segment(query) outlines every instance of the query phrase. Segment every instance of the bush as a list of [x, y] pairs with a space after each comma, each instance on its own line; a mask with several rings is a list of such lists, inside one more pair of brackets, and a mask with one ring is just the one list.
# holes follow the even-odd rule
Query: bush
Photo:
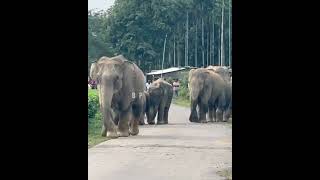
[[179, 97], [183, 98], [181, 99], [189, 100], [190, 95], [189, 97], [189, 91], [187, 87], [184, 87], [182, 85], [179, 91]]
[[186, 100], [189, 100], [189, 96], [188, 81], [188, 73], [184, 73], [183, 76], [184, 77], [180, 80], [180, 84], [179, 97]]
[[97, 90], [93, 89], [90, 89], [88, 93], [88, 118], [90, 119], [95, 118], [95, 116], [99, 110], [99, 99], [98, 95]]

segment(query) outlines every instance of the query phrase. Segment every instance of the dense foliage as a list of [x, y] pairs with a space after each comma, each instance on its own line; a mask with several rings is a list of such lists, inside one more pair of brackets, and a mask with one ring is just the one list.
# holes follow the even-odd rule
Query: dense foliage
[[99, 98], [96, 90], [89, 90], [88, 95], [88, 119], [95, 118], [95, 116], [99, 110]]
[[195, 66], [199, 67], [211, 64], [218, 65], [222, 58], [222, 64], [229, 65], [229, 41], [231, 43], [229, 28], [231, 24], [230, 0], [115, 0], [115, 4], [109, 9], [104, 11], [96, 12], [89, 11], [88, 16], [88, 39], [89, 63], [103, 55], [110, 56], [122, 54], [139, 65], [143, 71], [149, 71], [153, 69], [160, 69], [162, 60], [164, 43], [167, 34], [165, 53], [165, 59], [164, 68], [172, 66]]

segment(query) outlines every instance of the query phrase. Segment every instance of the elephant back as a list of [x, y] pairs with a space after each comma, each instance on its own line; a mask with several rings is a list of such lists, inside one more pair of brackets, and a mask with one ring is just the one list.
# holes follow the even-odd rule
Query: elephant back
[[124, 71], [125, 75], [124, 76], [124, 82], [122, 83], [126, 83], [126, 89], [124, 89], [125, 92], [129, 91], [130, 95], [131, 94], [132, 101], [143, 100], [144, 92], [144, 75], [140, 68], [133, 62], [126, 60], [127, 61], [123, 61]]

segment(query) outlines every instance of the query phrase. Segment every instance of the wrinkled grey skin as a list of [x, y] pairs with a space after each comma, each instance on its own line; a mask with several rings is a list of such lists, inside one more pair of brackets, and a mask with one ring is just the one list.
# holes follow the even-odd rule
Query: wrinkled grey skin
[[[139, 93], [142, 95], [144, 91], [144, 85], [143, 83], [144, 77], [143, 73], [138, 66], [127, 60], [121, 55], [113, 57], [103, 57], [91, 65], [90, 73], [90, 77], [98, 82], [98, 87], [100, 107], [103, 118], [103, 123], [102, 136], [106, 136], [111, 138], [124, 137], [131, 135], [137, 135], [139, 132], [138, 125], [139, 119], [142, 114], [143, 104]], [[114, 123], [118, 121], [118, 125]]]
[[[207, 122], [206, 115], [209, 109], [209, 121], [213, 122], [214, 120], [219, 121], [223, 121], [223, 109], [225, 106], [225, 93], [224, 89], [225, 83], [221, 76], [214, 72], [204, 68], [194, 69], [190, 70], [189, 75], [189, 88], [191, 104], [191, 113], [189, 119], [190, 122], [205, 123]], [[197, 108], [199, 108], [199, 113], [197, 112]]]
[[148, 92], [149, 93], [147, 97], [147, 109], [146, 107], [147, 120], [148, 124], [155, 124], [155, 117], [158, 113], [157, 120], [157, 124], [168, 124], [168, 114], [172, 99], [173, 95], [173, 89], [172, 85], [162, 79], [158, 79], [151, 84], [149, 89]]
[[[206, 68], [220, 75], [223, 79], [225, 83], [224, 87], [225, 97], [225, 102], [223, 108], [223, 120], [226, 121], [229, 119], [232, 114], [232, 83], [230, 73], [230, 69], [226, 67], [216, 66], [210, 66]], [[217, 106], [215, 103], [215, 108], [216, 110]]]

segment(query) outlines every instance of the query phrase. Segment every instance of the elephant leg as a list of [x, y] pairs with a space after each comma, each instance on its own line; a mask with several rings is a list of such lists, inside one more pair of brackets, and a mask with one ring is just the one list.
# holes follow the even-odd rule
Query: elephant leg
[[223, 120], [223, 112], [222, 108], [218, 107], [216, 111], [216, 122], [222, 122]]
[[217, 122], [217, 118], [216, 111], [217, 110], [215, 106], [212, 111], [213, 115], [213, 121], [216, 122]]
[[141, 117], [144, 121], [143, 117], [144, 113], [143, 115], [142, 107], [138, 105], [133, 105], [132, 108], [132, 118], [130, 119], [129, 128], [129, 133], [134, 136], [139, 134], [139, 130], [138, 126], [140, 121], [141, 121]]
[[162, 101], [160, 105], [159, 104], [158, 115], [157, 120], [157, 124], [165, 124], [164, 117], [164, 108], [165, 110], [164, 104]]
[[130, 108], [124, 111], [120, 112], [120, 118], [118, 128], [120, 138], [121, 137], [128, 137], [129, 135], [129, 122], [131, 118], [131, 106]]
[[225, 111], [224, 116], [223, 120], [224, 118], [224, 122], [227, 122], [231, 116], [231, 109], [229, 108]]
[[169, 107], [166, 107], [164, 110], [164, 118], [165, 124], [168, 124], [168, 115]]
[[189, 119], [190, 122], [198, 122], [198, 117], [197, 108], [197, 104], [198, 104], [196, 100], [193, 100], [191, 103], [191, 113]]
[[225, 108], [225, 98], [224, 94], [223, 94], [219, 96], [217, 100], [217, 104], [216, 117], [216, 121], [218, 122], [222, 122], [223, 120], [223, 116]]
[[168, 124], [168, 115], [172, 100], [173, 93], [169, 93], [166, 103], [164, 113], [164, 118], [165, 124]]
[[201, 103], [200, 106], [199, 111], [200, 111], [199, 115], [200, 113], [200, 120], [199, 118], [200, 123], [207, 123], [206, 117], [206, 113], [208, 108], [208, 105], [203, 103]]
[[138, 129], [139, 121], [139, 117], [137, 117], [133, 116], [130, 121], [129, 126], [129, 134], [133, 136], [138, 135], [139, 133], [139, 127]]
[[116, 125], [120, 124], [119, 123], [119, 114], [117, 113], [114, 119], [115, 126]]
[[[101, 85], [98, 89], [99, 95], [100, 111], [101, 109], [103, 119], [103, 123], [102, 130], [101, 134], [103, 137], [116, 138], [118, 137], [116, 127], [113, 121], [112, 113], [111, 113], [110, 109], [111, 99], [110, 101], [104, 98], [106, 94], [105, 89], [106, 89], [105, 85]], [[109, 97], [111, 97], [111, 95], [106, 95]]]
[[119, 137], [117, 135], [116, 127], [113, 121], [108, 118], [111, 118], [112, 120], [112, 115], [110, 111], [105, 111], [104, 109], [103, 118], [103, 123], [101, 135], [104, 137], [106, 137], [106, 136], [110, 138], [115, 138]]
[[145, 125], [144, 118], [144, 114], [142, 114], [139, 119], [139, 125]]
[[158, 108], [154, 107], [149, 107], [149, 110], [148, 108], [146, 115], [147, 113], [147, 121], [149, 125], [154, 125], [155, 123], [155, 117], [157, 113]]
[[209, 122], [214, 122], [215, 114], [215, 109], [213, 105], [209, 105]]

